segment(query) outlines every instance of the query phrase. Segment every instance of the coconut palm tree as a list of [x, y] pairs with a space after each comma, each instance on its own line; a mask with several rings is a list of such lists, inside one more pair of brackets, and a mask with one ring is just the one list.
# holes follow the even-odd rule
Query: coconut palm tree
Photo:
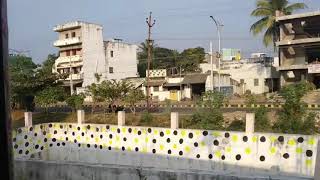
[[292, 12], [297, 10], [306, 8], [307, 6], [303, 3], [295, 3], [291, 4], [288, 0], [257, 0], [256, 4], [257, 8], [256, 9], [252, 11], [251, 16], [261, 18], [261, 19], [256, 22], [251, 26], [250, 31], [255, 35], [264, 32], [263, 44], [266, 46], [273, 44], [273, 46], [278, 39], [279, 37], [279, 30], [276, 21], [276, 16], [283, 15], [288, 15], [292, 14]]

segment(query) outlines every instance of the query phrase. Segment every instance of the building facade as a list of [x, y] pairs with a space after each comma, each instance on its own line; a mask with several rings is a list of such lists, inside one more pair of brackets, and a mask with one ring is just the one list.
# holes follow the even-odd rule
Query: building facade
[[280, 65], [279, 70], [281, 74], [281, 86], [298, 82], [306, 80], [315, 84], [317, 88], [320, 88], [320, 20], [320, 11], [315, 12], [311, 12], [307, 13], [284, 16], [278, 16], [276, 19], [279, 25], [280, 29], [280, 40], [276, 44], [279, 49]]
[[53, 72], [61, 74], [65, 73], [69, 74], [68, 79], [63, 80], [65, 87], [70, 87], [70, 83], [73, 83], [74, 90], [84, 88], [96, 82], [97, 75], [101, 76], [101, 80], [107, 80], [112, 79], [119, 80], [128, 77], [137, 77], [137, 58], [136, 54], [137, 50], [137, 46], [121, 42], [120, 40], [103, 41], [103, 29], [101, 25], [84, 22], [76, 21], [60, 25], [54, 26], [54, 31], [58, 33], [58, 40], [53, 43], [59, 50], [59, 56], [54, 65]]

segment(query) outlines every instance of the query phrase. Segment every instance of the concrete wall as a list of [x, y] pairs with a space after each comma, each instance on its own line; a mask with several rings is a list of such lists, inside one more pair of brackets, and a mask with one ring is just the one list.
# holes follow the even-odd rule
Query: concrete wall
[[181, 129], [177, 130], [162, 128], [136, 127], [122, 127], [106, 125], [82, 124], [84, 125], [57, 123], [37, 125], [30, 128], [21, 128], [13, 132], [13, 152], [16, 160], [28, 160], [33, 159], [64, 162], [73, 162], [95, 164], [107, 164], [162, 168], [174, 171], [182, 170], [191, 171], [213, 171], [217, 173], [248, 174], [257, 174], [277, 176], [288, 175], [312, 177], [314, 172], [316, 152], [318, 137], [314, 136], [252, 133], [254, 134], [248, 134], [237, 132], [212, 131]]

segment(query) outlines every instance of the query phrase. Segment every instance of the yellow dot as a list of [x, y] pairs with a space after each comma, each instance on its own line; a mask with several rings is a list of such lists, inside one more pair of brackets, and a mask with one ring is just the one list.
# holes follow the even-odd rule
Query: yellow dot
[[221, 156], [221, 151], [216, 151], [215, 154], [216, 157], [220, 158]]
[[310, 145], [314, 145], [315, 143], [315, 139], [314, 138], [310, 138], [308, 141], [309, 146]]
[[273, 144], [275, 142], [277, 138], [275, 136], [271, 136], [270, 139], [270, 140]]
[[52, 134], [48, 134], [47, 137], [50, 138], [52, 137]]
[[175, 144], [173, 144], [173, 148], [176, 149], [177, 147], [177, 145]]
[[41, 140], [39, 140], [38, 139], [37, 144], [41, 144]]
[[239, 141], [238, 140], [238, 136], [237, 135], [233, 135], [232, 137], [232, 141], [235, 142]]
[[90, 141], [89, 140], [89, 137], [86, 137], [86, 142]]
[[165, 131], [168, 136], [170, 134], [170, 130], [167, 130]]
[[120, 141], [120, 137], [118, 136], [116, 136], [116, 141]]
[[276, 148], [275, 147], [271, 147], [270, 149], [270, 153], [273, 154], [277, 153], [276, 152]]
[[85, 131], [86, 129], [86, 127], [82, 127], [82, 130]]
[[198, 136], [200, 135], [200, 131], [198, 130], [194, 132], [196, 133], [195, 134]]
[[296, 143], [294, 139], [290, 139], [288, 142], [288, 144], [292, 146], [296, 145]]
[[138, 138], [135, 138], [134, 141], [136, 144], [139, 142]]
[[296, 153], [301, 154], [302, 154], [303, 151], [301, 147], [297, 147], [299, 148], [296, 148]]
[[232, 151], [231, 147], [226, 147], [226, 152], [230, 153]]
[[77, 136], [76, 140], [77, 138], [78, 142], [80, 140], [80, 136]]
[[251, 155], [251, 149], [250, 148], [246, 148], [245, 151], [245, 153], [249, 155], [250, 153]]
[[126, 128], [123, 127], [122, 130], [123, 134], [124, 133], [126, 132]]
[[161, 143], [160, 148], [161, 151], [162, 149], [163, 151], [164, 147]]
[[147, 132], [144, 128], [142, 131], [142, 134], [146, 134]]
[[116, 131], [116, 128], [115, 127], [111, 127], [111, 131], [114, 132]]
[[184, 130], [183, 131], [182, 129], [181, 134], [183, 137], [186, 135], [186, 131]]
[[127, 151], [131, 151], [132, 150], [130, 146], [129, 148], [128, 146]]
[[102, 146], [105, 147], [108, 145], [105, 143], [104, 142]]
[[112, 144], [112, 140], [110, 140], [109, 142], [110, 146]]
[[308, 159], [306, 161], [306, 165], [309, 166], [313, 165], [312, 164], [312, 160]]
[[133, 133], [136, 134], [137, 134], [137, 131], [139, 131], [135, 128], [134, 127]]
[[257, 142], [257, 138], [258, 140], [257, 136], [253, 136], [252, 139], [253, 142]]
[[154, 130], [154, 134], [157, 135], [158, 134], [158, 130]]
[[205, 145], [206, 145], [204, 141], [201, 141], [200, 144], [203, 148]]
[[211, 134], [213, 135], [211, 136], [218, 137], [222, 135], [218, 132], [212, 132]]
[[189, 146], [185, 146], [185, 150], [186, 152], [190, 152], [190, 147]]
[[147, 142], [148, 144], [149, 139], [147, 136], [145, 139], [146, 144]]
[[96, 143], [99, 142], [99, 138], [97, 137], [95, 137], [95, 141]]
[[147, 148], [145, 146], [142, 150], [142, 152], [146, 153], [147, 152]]

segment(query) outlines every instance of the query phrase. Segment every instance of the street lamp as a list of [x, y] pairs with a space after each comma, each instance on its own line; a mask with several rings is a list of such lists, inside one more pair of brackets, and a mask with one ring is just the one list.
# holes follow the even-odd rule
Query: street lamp
[[[212, 16], [209, 17], [214, 21], [214, 22], [217, 28], [218, 38], [218, 42], [219, 40], [218, 45], [219, 50], [218, 57], [218, 88], [219, 92], [221, 91], [220, 86], [221, 86], [220, 83], [221, 85], [220, 76], [220, 69], [221, 53], [221, 30], [223, 26], [223, 24], [222, 24], [218, 21]], [[211, 71], [213, 74], [213, 69]]]

